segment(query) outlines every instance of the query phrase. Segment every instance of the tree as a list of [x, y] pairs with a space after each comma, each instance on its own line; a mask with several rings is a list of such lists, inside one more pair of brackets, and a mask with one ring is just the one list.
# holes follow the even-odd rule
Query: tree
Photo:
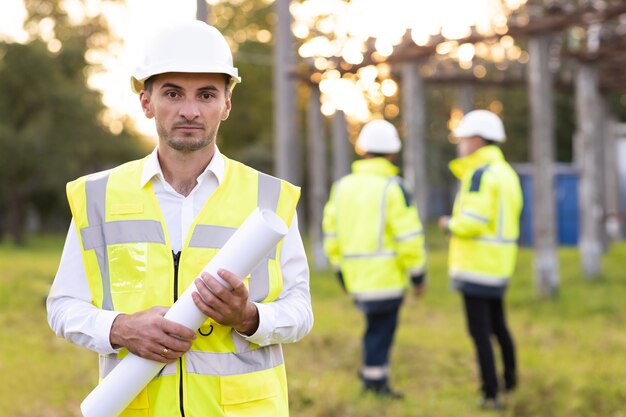
[[242, 85], [235, 88], [233, 94], [233, 107], [228, 120], [221, 124], [218, 142], [221, 150], [230, 156], [265, 172], [272, 172], [273, 156], [273, 104], [272, 51], [271, 37], [272, 23], [274, 18], [273, 5], [264, 0], [243, 0], [230, 2], [221, 2], [211, 7], [209, 22], [223, 32], [234, 52], [234, 62], [242, 78]]
[[[4, 149], [0, 154], [0, 208], [5, 207], [6, 228], [16, 243], [23, 242], [25, 215], [28, 208], [34, 208], [44, 215], [64, 203], [64, 198], [51, 199], [50, 196], [64, 195], [64, 183], [87, 172], [105, 168], [139, 155], [140, 143], [125, 131], [118, 135], [113, 135], [99, 119], [104, 107], [99, 93], [87, 87], [87, 71], [91, 66], [84, 60], [88, 48], [102, 48], [107, 44], [108, 29], [100, 18], [87, 19], [81, 24], [73, 25], [58, 1], [41, 1], [27, 0], [25, 4], [29, 13], [24, 27], [34, 36], [28, 44], [0, 43], [0, 92], [0, 148]], [[44, 18], [54, 21], [54, 35], [36, 33]]]

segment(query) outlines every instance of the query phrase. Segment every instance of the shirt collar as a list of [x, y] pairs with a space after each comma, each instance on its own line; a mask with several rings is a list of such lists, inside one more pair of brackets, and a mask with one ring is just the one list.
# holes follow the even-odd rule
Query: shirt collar
[[[157, 152], [158, 148], [157, 146], [147, 158], [143, 168], [141, 180], [141, 186], [142, 188], [156, 177], [158, 180], [165, 181], [159, 161]], [[215, 152], [211, 160], [203, 172], [198, 177], [197, 181], [201, 184], [206, 177], [212, 173], [217, 179], [218, 185], [222, 182], [224, 175], [224, 159], [216, 144], [215, 147]]]

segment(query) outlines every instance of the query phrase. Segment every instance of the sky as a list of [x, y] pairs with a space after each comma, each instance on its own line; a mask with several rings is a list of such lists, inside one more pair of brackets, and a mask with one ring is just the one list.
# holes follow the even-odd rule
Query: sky
[[[467, 36], [470, 26], [491, 31], [497, 16], [501, 16], [500, 27], [507, 22], [501, 11], [504, 3], [510, 8], [517, 8], [527, 0], [402, 0], [386, 0], [388, 7], [381, 10], [379, 5], [382, 0], [319, 0], [292, 4], [291, 10], [297, 21], [295, 33], [305, 31], [301, 38], [306, 38], [311, 25], [325, 35], [311, 38], [298, 50], [302, 56], [342, 56], [346, 62], [357, 64], [363, 62], [364, 42], [370, 37], [376, 37], [376, 50], [383, 56], [388, 56], [402, 39], [408, 29], [417, 44], [427, 43], [431, 35], [440, 33], [451, 40]], [[148, 35], [163, 24], [178, 20], [195, 19], [196, 0], [130, 0], [114, 3], [104, 0], [63, 0], [70, 15], [82, 13], [84, 3], [88, 15], [105, 14], [112, 29], [124, 42], [122, 49], [100, 59], [105, 71], [89, 78], [90, 86], [102, 91], [104, 104], [109, 109], [102, 118], [113, 132], [122, 130], [121, 115], [129, 115], [140, 132], [148, 136], [156, 137], [154, 123], [143, 115], [137, 96], [130, 91], [129, 77], [134, 67], [135, 59], [141, 55], [143, 42]], [[350, 84], [349, 80], [338, 79], [322, 92], [322, 110], [327, 116], [340, 109], [364, 122], [371, 117], [363, 90], [382, 88], [377, 82], [365, 83], [360, 90], [355, 80]], [[8, 36], [20, 41], [27, 39], [21, 28], [25, 13], [21, 0], [2, 0], [3, 6], [0, 16], [0, 37]], [[476, 52], [472, 44], [457, 48], [459, 62], [469, 68]], [[314, 50], [317, 44], [332, 49], [323, 53]], [[496, 44], [503, 57], [507, 49]], [[322, 58], [320, 68], [326, 66], [326, 60]], [[304, 53], [306, 48], [311, 49], [308, 55]], [[208, 0], [209, 4], [219, 0]]]
[[[177, 20], [194, 19], [196, 10], [196, 0], [127, 0], [121, 5], [104, 9], [100, 5], [100, 0], [87, 0], [87, 4], [94, 13], [103, 13], [107, 15], [111, 29], [124, 40], [124, 46], [118, 55], [105, 58], [104, 63], [106, 72], [91, 79], [90, 85], [103, 91], [103, 100], [105, 105], [110, 108], [113, 114], [128, 114], [134, 119], [139, 131], [147, 135], [156, 137], [156, 132], [153, 121], [145, 118], [141, 110], [137, 96], [130, 91], [130, 74], [134, 66], [134, 57], [137, 57], [146, 34], [161, 24]], [[25, 16], [22, 0], [2, 0], [2, 13], [0, 13], [0, 37], [8, 37], [18, 41], [26, 41], [26, 34], [22, 31], [21, 26]], [[65, 0], [70, 3], [77, 0]]]

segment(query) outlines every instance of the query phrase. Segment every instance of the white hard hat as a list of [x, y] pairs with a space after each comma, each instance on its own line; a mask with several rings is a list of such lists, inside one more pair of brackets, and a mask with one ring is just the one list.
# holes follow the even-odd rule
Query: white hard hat
[[504, 142], [506, 139], [504, 128], [502, 121], [496, 114], [486, 110], [475, 110], [466, 114], [460, 122], [457, 128], [452, 131], [453, 135], [460, 138], [465, 137], [479, 136], [484, 139], [499, 142]]
[[198, 20], [190, 20], [173, 24], [156, 32], [145, 44], [143, 54], [131, 77], [131, 89], [138, 94], [143, 88], [144, 81], [154, 75], [170, 72], [201, 73], [222, 73], [231, 76], [231, 89], [236, 83], [241, 82], [237, 69], [233, 65], [232, 53], [224, 37], [216, 28]]
[[390, 122], [383, 120], [373, 120], [365, 125], [362, 129], [356, 143], [356, 147], [364, 152], [384, 154], [393, 154], [399, 152], [401, 148], [401, 142], [396, 129]]

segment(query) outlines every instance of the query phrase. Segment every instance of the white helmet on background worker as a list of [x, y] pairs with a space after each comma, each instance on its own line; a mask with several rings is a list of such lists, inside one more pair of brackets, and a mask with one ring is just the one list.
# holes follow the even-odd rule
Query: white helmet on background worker
[[401, 148], [401, 142], [396, 129], [390, 122], [383, 120], [373, 120], [365, 125], [362, 129], [357, 140], [356, 145], [357, 149], [367, 153], [384, 154], [394, 154], [399, 152]]
[[453, 135], [458, 138], [478, 136], [484, 139], [500, 143], [505, 142], [506, 138], [504, 127], [502, 121], [497, 115], [490, 111], [484, 110], [475, 110], [466, 114], [460, 122], [457, 128], [452, 131]]
[[155, 32], [145, 45], [143, 53], [131, 77], [131, 89], [137, 94], [143, 89], [145, 80], [155, 75], [170, 72], [199, 73], [222, 73], [230, 76], [230, 87], [241, 81], [237, 69], [233, 65], [233, 59], [231, 51], [224, 37], [216, 28], [198, 20], [189, 20], [170, 25]]

